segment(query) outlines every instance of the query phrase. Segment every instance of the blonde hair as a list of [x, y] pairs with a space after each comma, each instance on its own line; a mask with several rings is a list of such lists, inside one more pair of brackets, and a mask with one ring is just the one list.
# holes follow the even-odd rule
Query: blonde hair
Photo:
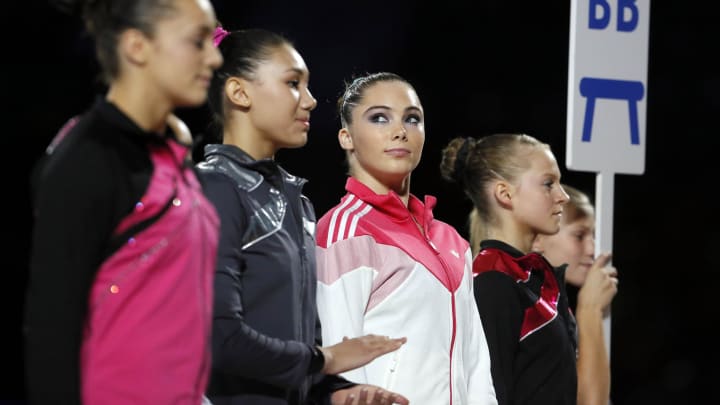
[[563, 188], [570, 198], [564, 206], [563, 211], [563, 221], [566, 223], [570, 223], [580, 219], [591, 217], [594, 217], [595, 213], [594, 207], [588, 195], [576, 188], [562, 183]]
[[503, 180], [513, 182], [524, 172], [529, 168], [528, 160], [524, 158], [528, 150], [524, 147], [550, 149], [549, 145], [527, 134], [513, 133], [500, 133], [483, 137], [478, 139], [470, 137], [466, 138], [459, 137], [452, 139], [442, 152], [442, 158], [440, 166], [441, 175], [444, 179], [458, 184], [473, 204], [473, 209], [468, 218], [469, 237], [473, 254], [478, 253], [480, 241], [486, 238], [487, 227], [494, 219], [489, 195], [485, 192], [495, 180]]

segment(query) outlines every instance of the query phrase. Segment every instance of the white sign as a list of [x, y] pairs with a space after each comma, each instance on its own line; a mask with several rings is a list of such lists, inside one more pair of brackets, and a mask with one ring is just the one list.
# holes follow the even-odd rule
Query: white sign
[[571, 7], [569, 66], [566, 164], [569, 169], [611, 173], [643, 174], [645, 163], [646, 135], [645, 131], [647, 90], [647, 65], [650, 0], [573, 0]]

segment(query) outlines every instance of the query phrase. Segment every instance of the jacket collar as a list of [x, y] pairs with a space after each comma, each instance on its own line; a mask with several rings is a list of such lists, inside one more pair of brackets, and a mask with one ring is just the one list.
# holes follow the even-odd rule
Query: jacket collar
[[273, 159], [263, 159], [257, 160], [252, 157], [246, 152], [235, 145], [227, 144], [207, 144], [204, 149], [204, 158], [206, 161], [215, 156], [221, 156], [230, 160], [241, 166], [259, 173], [264, 177], [270, 180], [274, 179], [280, 176], [284, 182], [300, 187], [304, 185], [307, 181], [306, 179], [292, 175], [286, 171]]
[[220, 155], [244, 166], [251, 166], [263, 161], [257, 161], [244, 151], [235, 145], [213, 143], [204, 146], [204, 157], [206, 159], [214, 155]]
[[480, 250], [484, 249], [491, 248], [502, 250], [510, 255], [514, 258], [519, 258], [525, 254], [513, 246], [510, 245], [505, 242], [499, 240], [493, 239], [487, 239], [480, 242]]
[[378, 194], [362, 183], [353, 177], [348, 177], [346, 183], [345, 188], [347, 192], [354, 194], [377, 210], [398, 221], [411, 220], [411, 215], [425, 228], [434, 218], [432, 211], [436, 204], [437, 200], [434, 196], [426, 195], [423, 202], [414, 195], [410, 193], [408, 201], [408, 206], [406, 207], [398, 194], [391, 190], [386, 194]]
[[160, 133], [151, 131], [147, 131], [143, 129], [113, 103], [102, 97], [98, 97], [95, 102], [94, 108], [101, 117], [112, 125], [120, 130], [128, 139], [139, 144], [146, 144], [168, 148], [177, 163], [186, 167], [191, 167], [193, 163], [187, 146], [177, 142], [174, 135], [169, 127], [166, 127], [165, 133]]
[[493, 239], [489, 239], [481, 241], [480, 246], [480, 250], [491, 249], [495, 249], [503, 251], [512, 257], [514, 261], [520, 264], [526, 270], [532, 267], [537, 268], [535, 269], [548, 267], [554, 271], [560, 280], [564, 280], [567, 264], [565, 263], [555, 267], [550, 264], [544, 256], [536, 252], [532, 252], [525, 254], [516, 248], [502, 241]]
[[103, 97], [97, 97], [94, 107], [103, 118], [133, 138], [142, 142], [149, 142], [159, 144], [165, 144], [167, 138], [173, 138], [169, 129], [163, 134], [146, 131], [140, 127], [114, 104]]

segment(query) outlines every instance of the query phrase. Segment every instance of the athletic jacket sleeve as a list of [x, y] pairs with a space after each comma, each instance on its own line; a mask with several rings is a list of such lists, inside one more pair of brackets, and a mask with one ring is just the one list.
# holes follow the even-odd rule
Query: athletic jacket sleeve
[[515, 281], [508, 276], [497, 271], [489, 271], [477, 275], [474, 280], [474, 293], [490, 354], [492, 377], [498, 404], [503, 405], [513, 403], [513, 372], [514, 356], [517, 350], [524, 310], [515, 287]]
[[[331, 395], [336, 391], [358, 385], [355, 383], [349, 381], [338, 375], [328, 375], [320, 373], [313, 374], [313, 384], [309, 396], [311, 400], [317, 404], [326, 405], [332, 405], [331, 400]], [[319, 315], [316, 319], [316, 346], [323, 347], [322, 338], [321, 323], [320, 323]]]
[[[326, 248], [318, 247], [317, 252], [318, 280], [317, 300], [319, 314], [322, 326], [322, 338], [325, 345], [331, 345], [342, 341], [343, 337], [357, 337], [367, 334], [364, 330], [364, 318], [373, 287], [373, 283], [378, 269], [382, 267], [382, 259], [376, 252], [374, 238], [367, 236], [361, 236], [338, 241]], [[359, 384], [367, 384], [368, 378], [363, 367], [342, 374], [348, 379]]]
[[483, 405], [498, 404], [491, 374], [491, 358], [486, 336], [474, 296], [474, 288], [472, 269], [472, 257], [469, 248], [466, 254], [466, 270], [465, 275], [467, 283], [464, 285], [470, 290], [466, 297], [471, 297], [468, 303], [470, 316], [469, 325], [469, 338], [465, 339], [464, 356], [469, 370], [467, 375], [469, 405]]
[[331, 397], [334, 392], [337, 391], [355, 386], [357, 384], [349, 381], [338, 375], [329, 375], [317, 374], [318, 381], [313, 384], [310, 392], [308, 405], [332, 405]]
[[39, 181], [34, 208], [36, 215], [34, 224], [30, 266], [30, 275], [25, 316], [27, 389], [30, 403], [51, 403], [80, 404], [80, 351], [89, 293], [93, 279], [102, 259], [107, 242], [119, 215], [119, 206], [126, 202], [123, 198], [118, 198], [117, 189], [126, 183], [122, 170], [112, 170], [110, 157], [92, 144], [82, 144], [76, 149], [68, 150], [63, 158], [49, 161]]
[[298, 387], [308, 375], [312, 352], [309, 345], [298, 341], [280, 339], [265, 335], [249, 326], [244, 320], [243, 307], [243, 287], [241, 274], [244, 270], [244, 263], [241, 246], [242, 233], [246, 226], [246, 216], [239, 207], [243, 206], [233, 181], [222, 174], [213, 173], [204, 175], [203, 185], [206, 196], [215, 206], [220, 219], [221, 229], [214, 289], [213, 330], [213, 368], [224, 374], [253, 379], [284, 388]]

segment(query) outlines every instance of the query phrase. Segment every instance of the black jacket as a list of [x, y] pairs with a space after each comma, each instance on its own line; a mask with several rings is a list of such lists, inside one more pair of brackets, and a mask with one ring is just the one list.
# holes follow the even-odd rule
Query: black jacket
[[315, 213], [312, 204], [301, 192], [306, 180], [290, 175], [271, 159], [255, 160], [235, 146], [213, 144], [205, 146], [205, 158], [196, 166], [208, 199], [214, 203], [221, 221], [221, 235], [218, 249], [213, 326], [213, 356], [211, 380], [208, 395], [214, 405], [235, 404], [284, 404], [329, 403], [329, 394], [335, 390], [354, 385], [339, 377], [319, 375], [316, 346], [320, 344], [321, 334], [316, 305]]
[[[150, 370], [167, 369], [170, 362], [174, 371], [183, 370], [182, 375], [199, 375], [196, 381], [176, 381], [171, 390], [183, 394], [190, 390], [198, 397], [204, 391], [209, 359], [206, 353], [210, 284], [215, 243], [191, 224], [208, 223], [212, 209], [200, 196], [190, 160], [183, 161], [169, 131], [163, 134], [145, 131], [103, 96], [99, 96], [92, 107], [66, 124], [33, 169], [33, 241], [24, 319], [27, 404], [82, 404], [83, 393], [112, 392], [117, 402], [137, 391], [137, 380]], [[173, 329], [144, 316], [120, 319], [111, 315], [120, 307], [137, 315], [135, 308], [157, 314], [173, 309], [182, 313], [168, 323], [196, 330], [200, 338], [174, 342], [161, 351], [153, 350], [149, 342], [156, 342]], [[176, 254], [175, 249], [186, 250], [190, 246], [195, 250], [192, 258], [208, 257], [206, 266], [195, 266], [188, 272], [184, 265], [196, 261]], [[102, 305], [94, 305], [110, 279], [121, 293]], [[96, 339], [120, 334], [125, 337], [125, 345], [98, 344]], [[182, 282], [170, 285], [160, 275], [174, 269]], [[148, 245], [164, 246], [155, 250], [150, 261], [140, 260]], [[165, 244], [168, 229], [176, 229], [183, 238]], [[142, 264], [117, 267], [118, 257], [125, 257], [129, 264], [135, 256]], [[183, 360], [168, 354], [173, 345], [182, 345], [176, 352], [184, 353]], [[148, 305], [148, 295], [166, 297], [155, 305]], [[143, 367], [144, 371], [125, 375], [121, 370]], [[92, 371], [97, 366], [107, 371], [99, 379]], [[117, 362], [118, 357], [129, 352], [134, 353], [125, 362]], [[217, 224], [212, 212], [213, 239], [217, 237]], [[171, 160], [156, 160], [157, 155], [172, 156]], [[198, 205], [170, 203], [195, 200]], [[100, 318], [113, 319], [102, 326], [97, 322]], [[174, 303], [177, 298], [186, 300], [180, 308]], [[96, 347], [102, 347], [102, 353], [114, 352], [116, 356], [104, 356]], [[123, 276], [114, 278], [114, 271], [121, 271]]]
[[565, 290], [564, 267], [554, 268], [538, 253], [525, 254], [504, 242], [497, 240], [483, 240], [480, 246], [481, 250], [474, 260], [474, 292], [490, 351], [492, 376], [499, 405], [576, 405], [577, 392], [576, 353], [577, 345], [575, 320], [569, 309]]

